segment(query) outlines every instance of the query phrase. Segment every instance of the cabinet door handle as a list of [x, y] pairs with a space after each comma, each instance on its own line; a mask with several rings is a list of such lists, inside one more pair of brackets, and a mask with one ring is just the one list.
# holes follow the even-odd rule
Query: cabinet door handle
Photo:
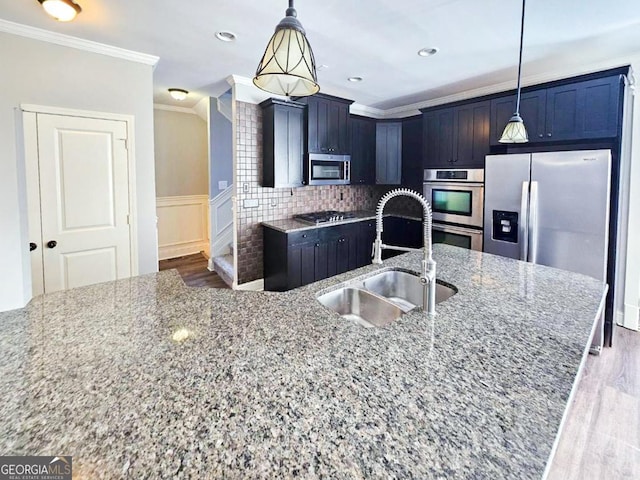
[[315, 246], [317, 248], [321, 245], [318, 243], [316, 243]]
[[552, 137], [552, 133], [547, 133], [547, 135], [548, 137]]
[[30, 247], [30, 251], [33, 251], [37, 249], [37, 244], [32, 242], [31, 241], [29, 245]]
[[307, 238], [307, 234], [303, 234], [302, 237], [303, 238]]
[[542, 134], [537, 135], [540, 137], [538, 138], [543, 138], [544, 135]]
[[55, 248], [57, 245], [57, 241], [53, 240], [47, 242], [47, 247], [51, 249]]

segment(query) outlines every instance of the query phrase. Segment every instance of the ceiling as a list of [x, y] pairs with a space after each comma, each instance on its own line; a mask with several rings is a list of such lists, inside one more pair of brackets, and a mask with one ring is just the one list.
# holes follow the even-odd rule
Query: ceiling
[[[319, 66], [318, 77], [321, 91], [354, 100], [362, 105], [386, 109], [510, 81], [515, 85], [518, 55], [521, 3], [515, 0], [296, 0], [295, 5]], [[275, 26], [285, 14], [287, 0], [191, 0], [187, 2], [148, 0], [75, 0], [84, 9], [74, 22], [59, 23], [46, 15], [37, 0], [0, 0], [0, 18], [11, 21], [160, 57], [154, 73], [154, 98], [157, 103], [192, 107], [204, 96], [218, 96], [230, 87], [225, 79], [232, 73], [251, 79]], [[526, 11], [523, 62], [523, 76], [532, 76], [552, 71], [559, 66], [568, 69], [640, 52], [640, 11], [635, 0], [528, 0]], [[185, 88], [191, 92], [187, 100], [177, 103], [166, 93], [169, 87]], [[219, 30], [231, 31], [238, 36], [234, 43], [224, 43], [214, 37]], [[423, 47], [437, 47], [440, 51], [433, 57], [419, 57], [416, 52]], [[347, 82], [349, 76], [364, 77], [361, 83]]]

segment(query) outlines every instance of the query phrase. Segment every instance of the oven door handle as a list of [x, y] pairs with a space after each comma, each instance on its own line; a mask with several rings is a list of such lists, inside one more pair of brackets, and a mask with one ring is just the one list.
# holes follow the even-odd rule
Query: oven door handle
[[526, 181], [522, 182], [521, 201], [520, 210], [519, 233], [520, 255], [519, 259], [523, 261], [528, 261], [528, 249], [529, 245], [528, 238], [528, 228], [529, 194], [530, 182]]

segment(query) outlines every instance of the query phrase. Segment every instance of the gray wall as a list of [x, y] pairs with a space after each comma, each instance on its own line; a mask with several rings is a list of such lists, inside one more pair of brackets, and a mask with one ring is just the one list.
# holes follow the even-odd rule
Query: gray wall
[[[222, 180], [227, 181], [229, 187], [233, 182], [233, 134], [231, 121], [228, 119], [217, 110], [217, 99], [212, 97], [210, 100], [210, 120], [209, 124], [210, 132], [210, 198], [214, 198], [223, 191], [218, 188], [218, 182]], [[231, 96], [225, 93], [221, 98], [230, 106], [231, 102]]]
[[198, 116], [194, 114], [154, 109], [154, 126], [156, 193], [157, 197], [196, 195], [207, 195], [209, 191], [208, 178], [208, 144], [207, 123]]
[[24, 178], [24, 159], [20, 153], [21, 140], [17, 138], [21, 133], [16, 117], [16, 109], [22, 104], [29, 104], [132, 115], [135, 119], [136, 203], [138, 227], [139, 274], [157, 271], [157, 246], [153, 130], [153, 105], [152, 66], [61, 46], [5, 33], [0, 34], [0, 134], [0, 311], [23, 307], [31, 297], [31, 279], [28, 247], [26, 201], [26, 186]]

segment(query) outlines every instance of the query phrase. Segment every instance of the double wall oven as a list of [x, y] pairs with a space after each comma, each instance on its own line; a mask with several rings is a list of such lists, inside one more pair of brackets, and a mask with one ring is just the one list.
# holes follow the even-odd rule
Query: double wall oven
[[433, 217], [433, 237], [434, 243], [444, 243], [480, 251], [482, 250], [483, 232], [484, 174], [484, 169], [425, 169], [424, 174], [423, 194], [432, 207]]

